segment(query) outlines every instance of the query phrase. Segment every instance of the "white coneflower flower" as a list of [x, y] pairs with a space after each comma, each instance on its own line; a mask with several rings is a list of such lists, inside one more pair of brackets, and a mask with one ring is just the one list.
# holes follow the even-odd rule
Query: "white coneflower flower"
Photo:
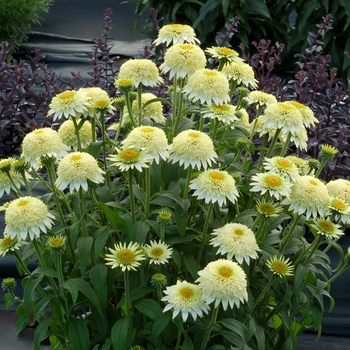
[[255, 88], [257, 87], [257, 80], [255, 79], [254, 72], [251, 66], [248, 64], [244, 62], [240, 62], [232, 61], [223, 67], [222, 72], [229, 80], [233, 80], [234, 81], [238, 84], [242, 84], [245, 86]]
[[153, 156], [152, 156], [147, 152], [143, 150], [136, 148], [125, 148], [121, 149], [117, 149], [117, 155], [111, 155], [108, 159], [112, 162], [111, 166], [117, 166], [122, 172], [127, 171], [134, 168], [141, 172], [142, 172], [142, 168], [149, 168], [149, 163], [153, 160]]
[[259, 91], [255, 90], [257, 91], [251, 91], [248, 96], [248, 103], [251, 104], [256, 104], [256, 107], [265, 107], [271, 104], [276, 103], [277, 103], [277, 100], [275, 96], [269, 93], [263, 92], [264, 91]]
[[48, 246], [55, 251], [58, 251], [56, 252], [63, 250], [65, 247], [66, 239], [67, 238], [61, 235], [55, 235], [57, 236], [50, 237], [47, 241], [47, 246]]
[[290, 208], [293, 212], [301, 215], [304, 214], [308, 220], [311, 216], [315, 218], [319, 215], [323, 217], [326, 216], [328, 204], [329, 204], [329, 196], [327, 186], [318, 179], [312, 176], [306, 175], [298, 177], [300, 178], [293, 183], [293, 184], [289, 199], [286, 203], [290, 204]]
[[[63, 143], [68, 146], [73, 148], [74, 150], [78, 150], [78, 143], [75, 129], [73, 121], [70, 118], [61, 124], [58, 130], [58, 133], [61, 138]], [[92, 130], [91, 125], [89, 121], [85, 120], [80, 129], [79, 130], [79, 135], [81, 146], [84, 149], [91, 143], [92, 139]], [[77, 120], [77, 124], [80, 125], [80, 120]]]
[[53, 98], [49, 106], [50, 108], [47, 115], [53, 114], [53, 120], [64, 118], [75, 117], [79, 117], [85, 113], [86, 113], [90, 105], [89, 99], [84, 91], [67, 90], [53, 97]]
[[184, 43], [186, 42], [192, 44], [201, 43], [196, 37], [196, 35], [192, 27], [188, 25], [178, 24], [169, 24], [165, 25], [159, 30], [157, 39], [152, 43], [155, 45], [159, 45], [165, 42], [168, 47], [171, 44]]
[[211, 234], [215, 236], [210, 240], [210, 244], [215, 247], [219, 247], [218, 252], [228, 257], [226, 258], [230, 260], [234, 257], [240, 265], [244, 260], [249, 264], [250, 259], [255, 259], [259, 257], [257, 253], [260, 249], [256, 241], [255, 235], [252, 230], [245, 225], [237, 223], [228, 223], [222, 227], [214, 230]]
[[203, 293], [201, 289], [196, 285], [192, 283], [185, 281], [177, 281], [177, 284], [172, 286], [167, 287], [164, 292], [166, 295], [161, 300], [167, 303], [163, 311], [164, 312], [173, 309], [173, 319], [180, 313], [184, 322], [186, 322], [189, 315], [192, 315], [193, 319], [196, 320], [197, 316], [202, 317], [203, 313], [208, 313], [209, 308], [207, 304], [202, 300]]
[[350, 204], [350, 181], [345, 179], [341, 178], [329, 181], [326, 185], [330, 196], [338, 198], [344, 200], [349, 206]]
[[236, 305], [238, 308], [242, 302], [243, 303], [248, 300], [246, 275], [241, 267], [236, 263], [229, 260], [219, 259], [220, 260], [210, 262], [204, 269], [198, 272], [199, 277], [196, 281], [203, 292], [203, 300], [210, 304], [213, 302], [216, 308], [221, 302], [225, 311], [229, 305], [232, 309]]
[[100, 117], [100, 113], [105, 113], [112, 114], [117, 109], [112, 105], [113, 101], [109, 96], [107, 92], [99, 87], [90, 87], [88, 88], [82, 88], [78, 91], [83, 91], [87, 96], [88, 100], [90, 104], [86, 113], [84, 113], [85, 116], [89, 115], [92, 118], [96, 117]]
[[221, 72], [213, 70], [207, 69], [199, 69], [194, 72], [188, 79], [187, 83], [182, 91], [189, 96], [187, 97], [194, 102], [199, 101], [203, 104], [205, 103], [209, 105], [213, 103], [217, 105], [221, 105], [230, 102], [229, 91], [229, 83], [225, 76]]
[[17, 236], [17, 240], [25, 240], [28, 236], [32, 239], [40, 236], [41, 232], [46, 233], [47, 229], [51, 229], [54, 217], [49, 211], [46, 205], [41, 200], [34, 197], [26, 196], [11, 201], [5, 212], [5, 227], [4, 234], [11, 237], [13, 239]]
[[127, 246], [126, 243], [119, 243], [114, 245], [114, 249], [108, 248], [111, 254], [105, 254], [106, 265], [112, 267], [110, 268], [115, 268], [120, 267], [124, 273], [125, 270], [131, 271], [129, 270], [136, 270], [140, 266], [141, 262], [146, 259], [145, 255], [143, 251], [137, 243], [130, 242]]
[[257, 200], [256, 204], [256, 208], [258, 212], [262, 215], [266, 217], [278, 217], [279, 215], [283, 210], [283, 208], [275, 203], [273, 203], [275, 202], [271, 199], [266, 201], [264, 200]]
[[333, 214], [340, 219], [341, 222], [348, 224], [350, 224], [350, 205], [340, 198], [330, 197], [330, 199], [328, 207], [331, 213]]
[[206, 64], [206, 58], [203, 50], [199, 47], [195, 45], [187, 44], [176, 44], [167, 49], [166, 54], [165, 53], [164, 62], [160, 65], [160, 69], [164, 74], [169, 72], [169, 76], [171, 80], [176, 74], [177, 77], [184, 78], [194, 73], [196, 70], [205, 68]]
[[292, 276], [293, 274], [294, 267], [290, 261], [289, 260], [291, 259], [287, 258], [287, 260], [284, 256], [278, 257], [275, 254], [273, 257], [269, 258], [266, 262], [266, 264], [272, 273], [278, 275], [279, 277]]
[[217, 158], [217, 155], [215, 151], [213, 142], [209, 136], [205, 133], [200, 131], [194, 130], [185, 130], [177, 135], [173, 140], [173, 141], [169, 148], [170, 157], [173, 163], [179, 162], [179, 164], [184, 166], [185, 169], [191, 165], [193, 168], [197, 168], [199, 171], [202, 167], [205, 169], [213, 163], [215, 163], [215, 158]]
[[320, 235], [324, 236], [327, 238], [333, 239], [337, 239], [343, 235], [345, 233], [341, 230], [341, 226], [332, 222], [329, 218], [317, 218], [313, 220], [314, 224], [309, 225], [315, 229], [316, 229], [316, 233]]
[[[307, 131], [305, 127], [302, 127], [300, 131], [292, 133], [291, 132], [291, 136], [290, 141], [295, 143], [296, 148], [307, 151], [307, 146], [308, 136]], [[282, 133], [279, 137], [280, 141], [283, 143], [285, 143], [286, 137], [287, 135]]]
[[306, 128], [309, 128], [311, 125], [314, 126], [316, 125], [314, 124], [319, 122], [317, 118], [315, 118], [314, 113], [311, 109], [311, 108], [307, 106], [296, 101], [287, 101], [283, 102], [289, 104], [297, 109], [301, 112], [302, 116], [303, 123]]
[[22, 242], [18, 242], [18, 241], [17, 237], [12, 238], [9, 236], [5, 236], [1, 239], [0, 240], [0, 257], [3, 257], [7, 255], [7, 254], [11, 254], [17, 250], [19, 250], [22, 244]]
[[230, 48], [226, 47], [213, 46], [209, 48], [204, 51], [208, 53], [212, 56], [212, 58], [222, 61], [226, 64], [228, 62], [236, 62], [241, 63], [245, 61], [241, 58], [240, 59], [238, 52]]
[[87, 153], [83, 152], [72, 152], [64, 157], [58, 164], [56, 185], [58, 189], [63, 190], [68, 186], [69, 186], [70, 191], [77, 190], [80, 188], [84, 189], [86, 191], [88, 188], [88, 181], [95, 183], [102, 183], [104, 180], [103, 174], [105, 173], [98, 165], [97, 160], [91, 155]]
[[203, 118], [216, 119], [228, 125], [229, 125], [233, 122], [238, 120], [239, 119], [236, 114], [236, 106], [235, 106], [228, 104], [224, 104], [220, 105], [212, 104], [210, 107], [204, 108], [201, 111]]
[[0, 160], [0, 198], [5, 194], [3, 193], [10, 194], [11, 190], [15, 190], [20, 187], [23, 180], [21, 175], [19, 172], [15, 171], [12, 165], [16, 160], [13, 158], [8, 158]]
[[154, 87], [163, 82], [163, 79], [160, 77], [158, 69], [155, 63], [148, 59], [130, 59], [121, 65], [119, 72], [118, 79], [129, 79], [133, 82], [134, 86], [138, 86], [140, 84], [150, 87]]
[[291, 161], [284, 157], [283, 157], [275, 156], [277, 157], [270, 158], [266, 158], [263, 164], [264, 167], [267, 171], [278, 174], [290, 180], [291, 181], [293, 181], [299, 178], [299, 172], [297, 166]]
[[213, 203], [217, 202], [221, 206], [225, 205], [227, 199], [233, 203], [235, 203], [239, 195], [236, 185], [236, 183], [234, 179], [228, 172], [214, 169], [210, 169], [212, 170], [207, 170], [202, 173], [200, 173], [198, 177], [191, 181], [189, 188], [196, 191], [192, 194], [200, 199], [204, 199], [206, 203], [212, 202]]
[[67, 154], [69, 147], [63, 144], [62, 140], [57, 131], [50, 128], [40, 128], [42, 129], [37, 129], [27, 134], [24, 138], [22, 144], [22, 156], [31, 167], [42, 157], [53, 157], [58, 160]]
[[169, 147], [167, 138], [165, 132], [161, 129], [156, 127], [148, 126], [141, 126], [133, 129], [122, 142], [124, 148], [132, 148], [134, 147], [144, 149], [152, 156], [157, 164], [159, 164], [160, 158], [164, 160], [168, 158], [169, 154], [168, 149]]
[[290, 161], [294, 163], [297, 167], [299, 172], [299, 175], [305, 175], [309, 174], [310, 171], [309, 162], [306, 160], [297, 156], [286, 156], [285, 158]]
[[159, 264], [166, 264], [171, 257], [173, 249], [163, 242], [159, 241], [158, 243], [155, 241], [151, 241], [150, 244], [145, 244], [146, 256], [150, 259], [150, 263]]
[[261, 192], [261, 194], [269, 193], [269, 194], [277, 199], [281, 199], [283, 197], [289, 197], [291, 190], [292, 184], [282, 176], [276, 173], [268, 172], [266, 173], [260, 173], [256, 174], [251, 177], [252, 180], [251, 185], [252, 186], [251, 191], [254, 192]]

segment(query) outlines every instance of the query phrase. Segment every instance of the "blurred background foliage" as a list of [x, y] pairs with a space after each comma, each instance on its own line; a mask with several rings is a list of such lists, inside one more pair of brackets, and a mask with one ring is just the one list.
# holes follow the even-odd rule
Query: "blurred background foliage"
[[317, 25], [323, 22], [323, 18], [328, 14], [332, 15], [332, 27], [325, 35], [323, 42], [323, 54], [329, 54], [332, 58], [331, 65], [338, 68], [338, 74], [345, 83], [350, 72], [350, 58], [343, 52], [350, 52], [350, 0], [255, 0], [206, 0], [202, 1], [192, 0], [184, 0], [175, 2], [171, 0], [131, 0], [127, 2], [135, 2], [135, 21], [146, 11], [149, 11], [149, 16], [144, 27], [145, 35], [150, 38], [157, 38], [157, 23], [161, 26], [171, 23], [178, 23], [191, 25], [195, 30], [203, 48], [216, 45], [215, 41], [216, 33], [222, 31], [231, 18], [238, 16], [240, 21], [238, 31], [231, 39], [230, 45], [238, 51], [239, 44], [243, 43], [248, 51], [254, 49], [252, 42], [258, 42], [262, 39], [269, 39], [274, 44], [284, 43], [285, 47], [281, 55], [282, 63], [277, 69], [285, 72], [298, 70], [295, 64], [296, 60], [294, 55], [304, 51], [309, 45], [307, 40], [309, 32], [317, 32]]

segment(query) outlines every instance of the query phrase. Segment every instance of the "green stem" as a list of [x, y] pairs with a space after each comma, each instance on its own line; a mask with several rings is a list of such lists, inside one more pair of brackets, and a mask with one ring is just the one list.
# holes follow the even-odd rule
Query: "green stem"
[[129, 326], [131, 330], [132, 328], [132, 320], [130, 306], [131, 308], [130, 301], [130, 293], [129, 272], [127, 269], [124, 273], [124, 281], [125, 295], [126, 311], [126, 315], [129, 321]]
[[140, 82], [137, 88], [137, 92], [138, 106], [139, 112], [138, 110], [139, 126], [141, 126], [142, 122], [142, 85]]
[[92, 138], [92, 142], [96, 142], [96, 122], [95, 118], [91, 118], [91, 126]]
[[190, 166], [189, 164], [186, 180], [186, 182], [183, 195], [183, 199], [187, 199], [188, 195], [190, 182], [192, 178], [193, 169], [191, 164]]
[[280, 247], [280, 252], [282, 253], [286, 245], [289, 241], [291, 237], [293, 232], [297, 225], [301, 216], [300, 215], [296, 215], [293, 219], [291, 225], [291, 226], [286, 234], [284, 235], [283, 240]]
[[262, 145], [259, 159], [258, 163], [258, 167], [260, 170], [263, 161], [265, 157], [266, 150], [268, 139], [269, 138], [268, 134], [265, 134], [263, 138], [263, 142]]
[[32, 196], [32, 191], [29, 184], [26, 176], [24, 171], [20, 173], [22, 174], [21, 175], [24, 182], [24, 184], [29, 195], [30, 196]]
[[184, 79], [179, 79], [180, 86], [180, 90], [176, 92], [178, 95], [177, 101], [178, 106], [175, 106], [176, 111], [175, 116], [175, 118], [173, 130], [173, 136], [176, 136], [180, 120], [182, 117], [183, 100], [183, 96], [182, 89], [184, 85]]
[[205, 333], [200, 349], [200, 350], [204, 350], [207, 348], [207, 344], [209, 340], [211, 333], [216, 322], [217, 317], [218, 315], [219, 307], [215, 307], [212, 312], [212, 316], [207, 330]]
[[15, 195], [18, 199], [18, 197], [23, 197], [23, 194], [22, 193], [16, 184], [13, 180], [13, 179], [9, 171], [7, 172], [6, 173], [10, 181], [13, 186], [13, 188], [16, 190], [13, 192], [16, 192]]
[[325, 158], [323, 158], [319, 167], [317, 171], [314, 176], [317, 177], [319, 176], [324, 167], [327, 162], [327, 159]]
[[275, 279], [272, 276], [265, 286], [261, 293], [258, 296], [255, 300], [253, 309], [256, 309], [258, 305], [262, 299], [269, 290], [273, 283]]
[[262, 110], [262, 106], [258, 105], [257, 110], [257, 111], [253, 124], [251, 131], [250, 137], [250, 141], [254, 140], [253, 139], [256, 128], [257, 122], [258, 122], [258, 118], [260, 115]]
[[75, 130], [75, 134], [77, 139], [78, 151], [80, 151], [81, 153], [82, 149], [81, 142], [80, 138], [79, 129], [76, 118], [74, 117], [71, 118], [71, 119], [73, 123]]
[[281, 129], [276, 129], [275, 133], [269, 148], [266, 156], [268, 158], [270, 158], [272, 154], [275, 149], [275, 146], [278, 139], [279, 135], [281, 131]]
[[106, 176], [107, 186], [110, 187], [110, 179], [108, 174], [107, 159], [107, 152], [106, 141], [105, 122], [105, 113], [106, 112], [102, 111], [100, 113], [100, 124], [102, 136], [102, 140], [103, 160], [103, 165]]
[[134, 223], [136, 221], [135, 208], [135, 201], [133, 187], [133, 173], [132, 169], [129, 169], [128, 172], [128, 180], [129, 194], [129, 198], [131, 213], [132, 219]]
[[280, 155], [282, 157], [284, 157], [286, 153], [290, 143], [291, 137], [292, 136], [291, 132], [288, 132], [287, 139], [286, 139], [281, 152]]
[[200, 266], [202, 255], [206, 242], [206, 238], [209, 226], [211, 215], [211, 214], [213, 210], [213, 206], [214, 206], [212, 202], [210, 202], [208, 208], [207, 214], [206, 216], [204, 225], [203, 230], [203, 234], [202, 236], [200, 248], [197, 257], [197, 265]]
[[145, 191], [146, 195], [145, 200], [145, 206], [144, 211], [145, 219], [148, 220], [149, 218], [150, 196], [151, 188], [150, 173], [150, 169], [148, 168], [144, 168], [144, 172], [145, 182], [144, 187], [145, 185]]
[[128, 113], [129, 117], [134, 128], [138, 125], [136, 124], [132, 109], [132, 103], [130, 99], [130, 95], [129, 92], [125, 92], [125, 100]]

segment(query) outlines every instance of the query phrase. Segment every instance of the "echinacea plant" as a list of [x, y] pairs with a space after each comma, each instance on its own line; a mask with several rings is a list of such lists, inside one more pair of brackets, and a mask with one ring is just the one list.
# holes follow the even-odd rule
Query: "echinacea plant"
[[[38, 322], [34, 335], [34, 349], [39, 349], [41, 341], [47, 338], [54, 349], [90, 349], [97, 350], [120, 349], [294, 349], [298, 335], [311, 327], [320, 334], [325, 297], [331, 300], [332, 282], [349, 267], [350, 257], [338, 243], [350, 221], [350, 181], [344, 178], [325, 181], [319, 176], [337, 152], [330, 145], [324, 145], [318, 160], [300, 157], [307, 150], [308, 133], [316, 128], [318, 121], [308, 106], [292, 99], [282, 101], [271, 94], [257, 89], [258, 83], [252, 67], [233, 50], [217, 47], [201, 50], [195, 32], [178, 24], [169, 30], [162, 30], [154, 44], [164, 46], [164, 61], [158, 65], [149, 58], [131, 59], [124, 63], [115, 77], [115, 97], [97, 85], [59, 91], [49, 100], [48, 117], [58, 121], [58, 129], [38, 128], [26, 134], [21, 145], [21, 157], [4, 159], [0, 163], [0, 194], [11, 193], [14, 199], [0, 207], [5, 213], [5, 230], [0, 242], [0, 256], [13, 255], [23, 279], [24, 297], [14, 295], [12, 279], [3, 280], [2, 288], [7, 289], [6, 302], [8, 308], [17, 305], [17, 331]], [[327, 254], [334, 248], [340, 255], [340, 264], [333, 270]], [[28, 268], [29, 258], [38, 262], [34, 271]], [[36, 191], [39, 185], [46, 193], [40, 197]]]

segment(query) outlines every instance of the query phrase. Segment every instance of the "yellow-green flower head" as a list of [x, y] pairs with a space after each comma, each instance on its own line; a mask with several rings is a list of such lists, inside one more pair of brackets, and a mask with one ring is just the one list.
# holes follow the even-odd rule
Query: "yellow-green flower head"
[[[164, 124], [166, 120], [163, 113], [163, 106], [161, 102], [159, 101], [156, 101], [152, 102], [147, 105], [142, 110], [142, 118], [144, 119], [153, 120], [154, 122]], [[149, 101], [157, 98], [157, 96], [151, 93], [143, 93], [141, 96], [141, 105], [142, 107]], [[140, 108], [137, 100], [134, 100], [132, 104], [132, 111], [135, 117], [138, 115]], [[126, 113], [125, 112], [124, 117], [128, 118], [130, 114]]]
[[257, 200], [256, 207], [257, 211], [262, 215], [266, 217], [278, 217], [281, 212], [282, 212], [283, 208], [275, 203], [274, 202], [272, 199], [266, 201], [264, 200]]
[[299, 175], [308, 175], [310, 170], [308, 161], [297, 156], [286, 156], [285, 158], [290, 161], [294, 163], [297, 167], [299, 172]]
[[304, 126], [303, 127], [302, 115], [299, 110], [289, 104], [281, 102], [276, 102], [278, 103], [271, 104], [267, 106], [264, 113], [263, 128], [282, 129], [282, 135], [291, 132], [292, 134], [301, 132]]
[[330, 196], [330, 200], [328, 208], [329, 208], [330, 212], [340, 219], [341, 222], [346, 224], [350, 224], [350, 204], [346, 203], [344, 200]]
[[172, 318], [175, 318], [180, 312], [184, 322], [186, 322], [189, 315], [192, 315], [193, 319], [196, 320], [197, 316], [203, 317], [203, 312], [207, 314], [209, 310], [209, 307], [202, 298], [203, 296], [203, 292], [198, 285], [184, 281], [180, 281], [178, 280], [176, 284], [168, 287], [164, 291], [165, 296], [160, 300], [167, 302], [163, 312], [173, 309], [173, 313]]
[[205, 169], [213, 163], [215, 163], [215, 159], [217, 155], [215, 151], [213, 142], [209, 136], [205, 133], [200, 131], [194, 130], [185, 130], [180, 133], [173, 139], [173, 143], [169, 146], [170, 157], [173, 163], [179, 162], [179, 164], [184, 166], [185, 169], [190, 166], [199, 170], [203, 167]]
[[211, 169], [200, 173], [198, 177], [191, 181], [189, 188], [196, 191], [192, 194], [200, 199], [204, 199], [206, 203], [212, 202], [213, 203], [217, 202], [221, 206], [225, 205], [227, 199], [233, 203], [235, 203], [239, 195], [234, 178], [227, 172], [225, 171], [215, 169]]
[[20, 187], [22, 182], [22, 178], [20, 173], [15, 171], [12, 166], [14, 159], [10, 158], [6, 158], [8, 159], [4, 159], [0, 160], [0, 198], [5, 194], [3, 193], [10, 194], [11, 190], [15, 190]]
[[108, 248], [111, 254], [105, 254], [106, 265], [111, 266], [112, 270], [114, 268], [120, 267], [124, 273], [125, 270], [131, 271], [129, 270], [135, 270], [140, 266], [141, 262], [146, 258], [144, 253], [137, 243], [130, 242], [127, 246], [126, 243], [119, 243], [114, 245], [114, 249]]
[[219, 260], [210, 262], [204, 269], [198, 272], [199, 278], [195, 281], [199, 283], [199, 287], [203, 292], [203, 299], [208, 304], [215, 302], [214, 306], [218, 307], [221, 302], [224, 310], [226, 310], [229, 305], [232, 309], [236, 305], [239, 309], [240, 304], [248, 300], [246, 275], [242, 268], [237, 263], [230, 260], [220, 259]]
[[260, 249], [256, 241], [255, 235], [252, 230], [245, 225], [237, 223], [228, 223], [222, 227], [214, 230], [211, 235], [215, 236], [210, 240], [210, 244], [215, 247], [219, 247], [218, 252], [223, 255], [226, 255], [227, 259], [232, 260], [230, 259], [235, 258], [238, 263], [242, 264], [244, 259], [248, 265], [251, 259], [255, 259], [259, 257], [257, 253]]
[[282, 176], [283, 176], [291, 181], [296, 181], [299, 177], [299, 171], [296, 165], [291, 161], [284, 157], [275, 156], [277, 157], [269, 158], [265, 158], [265, 160], [263, 164], [265, 169], [266, 170], [270, 172], [276, 173]]
[[248, 64], [244, 62], [240, 62], [232, 61], [223, 67], [222, 72], [228, 79], [233, 81], [237, 83], [238, 84], [242, 84], [247, 87], [257, 88], [257, 81], [255, 78], [254, 72], [251, 66]]
[[206, 64], [206, 58], [203, 50], [199, 47], [195, 45], [187, 44], [176, 44], [167, 49], [164, 59], [164, 62], [161, 64], [160, 69], [163, 73], [168, 73], [171, 80], [175, 75], [178, 77], [184, 78], [194, 73], [196, 70], [205, 68]]
[[22, 156], [31, 167], [42, 157], [52, 157], [58, 160], [67, 154], [69, 147], [63, 144], [62, 140], [57, 131], [50, 128], [40, 128], [42, 129], [37, 129], [27, 134], [24, 138], [22, 144]]
[[[265, 122], [266, 124], [267, 117], [264, 115], [259, 115], [259, 116], [256, 120], [256, 124], [255, 131], [258, 132], [260, 137], [261, 137], [264, 135], [268, 135], [268, 139], [271, 140], [274, 136], [276, 132], [276, 128], [272, 127], [266, 127]], [[255, 123], [255, 119], [253, 122]]]
[[64, 157], [59, 163], [57, 169], [57, 176], [56, 185], [58, 189], [63, 190], [69, 186], [70, 191], [77, 190], [81, 188], [86, 191], [88, 188], [88, 181], [95, 183], [100, 183], [104, 182], [104, 176], [102, 175], [106, 173], [98, 166], [97, 160], [91, 155], [87, 153], [83, 152], [72, 152]]
[[150, 282], [153, 288], [163, 288], [167, 286], [167, 279], [165, 275], [161, 273], [155, 273], [151, 278]]
[[153, 156], [156, 163], [159, 164], [160, 158], [164, 160], [168, 158], [169, 154], [168, 149], [168, 141], [165, 132], [161, 129], [156, 127], [148, 126], [135, 127], [122, 142], [124, 148], [133, 148], [133, 147], [145, 149], [149, 154]]
[[32, 239], [40, 236], [41, 232], [46, 233], [47, 229], [51, 229], [54, 217], [49, 211], [46, 205], [41, 200], [34, 197], [26, 196], [14, 200], [10, 203], [5, 212], [5, 222], [6, 226], [4, 232], [5, 235], [11, 237], [13, 240], [16, 236], [18, 240], [25, 240], [28, 236]]
[[294, 266], [289, 260], [291, 259], [287, 258], [287, 260], [284, 256], [278, 257], [275, 254], [273, 257], [269, 258], [266, 262], [266, 264], [272, 273], [282, 278], [286, 276], [293, 276]]
[[1, 239], [0, 240], [0, 257], [4, 257], [5, 255], [10, 254], [21, 248], [22, 242], [18, 242], [18, 241], [17, 237], [11, 238], [10, 236], [6, 236], [6, 235]]
[[240, 59], [238, 52], [232, 49], [227, 47], [222, 47], [214, 46], [205, 50], [205, 52], [208, 52], [215, 59], [222, 61], [226, 62], [224, 63], [231, 62], [237, 62], [241, 63], [245, 61], [241, 57]]
[[335, 179], [337, 180], [332, 180], [327, 183], [326, 185], [330, 196], [333, 197], [343, 200], [349, 205], [350, 205], [350, 181], [345, 179]]
[[133, 80], [129, 79], [115, 79], [114, 83], [118, 90], [125, 94], [126, 93], [128, 93], [134, 90], [134, 84]]
[[252, 192], [259, 192], [262, 194], [269, 193], [270, 195], [278, 200], [284, 197], [289, 197], [291, 191], [292, 185], [285, 177], [277, 173], [269, 172], [265, 173], [260, 173], [256, 174], [251, 177], [252, 182], [251, 183], [252, 188], [251, 189]]
[[165, 42], [167, 47], [171, 44], [184, 43], [196, 44], [201, 42], [197, 38], [193, 28], [188, 25], [178, 24], [169, 24], [162, 27], [159, 31], [157, 39], [152, 43], [157, 46]]
[[126, 106], [126, 102], [125, 97], [118, 97], [114, 99], [113, 103], [115, 104], [116, 108], [122, 109]]
[[55, 96], [52, 100], [49, 106], [50, 108], [47, 115], [53, 114], [53, 120], [64, 118], [75, 117], [79, 117], [87, 112], [90, 105], [89, 99], [84, 91], [80, 90], [79, 91], [73, 90], [67, 90]]
[[150, 87], [154, 87], [163, 82], [163, 79], [160, 77], [158, 69], [155, 63], [148, 59], [130, 59], [121, 65], [119, 72], [118, 79], [128, 79], [132, 80], [135, 87], [136, 87], [140, 84]]
[[319, 123], [318, 119], [316, 117], [315, 119], [314, 113], [311, 109], [311, 108], [300, 103], [296, 101], [285, 101], [285, 103], [289, 104], [294, 107], [300, 111], [302, 115], [302, 119], [305, 127], [308, 128], [312, 125], [313, 126], [315, 126], [315, 123]]
[[[78, 143], [75, 129], [73, 121], [70, 118], [61, 124], [58, 130], [58, 133], [61, 138], [63, 143], [68, 146], [73, 148], [74, 150], [78, 150]], [[84, 149], [91, 143], [92, 139], [92, 132], [91, 125], [89, 121], [85, 120], [80, 129], [79, 130], [79, 134], [81, 146]], [[80, 121], [78, 118], [77, 122], [79, 125]]]
[[141, 173], [143, 168], [148, 168], [150, 163], [154, 160], [153, 156], [146, 151], [135, 147], [136, 148], [129, 148], [117, 149], [117, 155], [111, 155], [108, 159], [112, 162], [110, 166], [115, 166], [119, 167], [120, 171], [124, 172], [134, 168]]
[[236, 107], [230, 104], [225, 104], [219, 105], [213, 104], [207, 108], [203, 108], [201, 112], [203, 117], [203, 118], [216, 119], [224, 123], [225, 124], [229, 125], [233, 122], [238, 120], [239, 119], [236, 115]]
[[220, 72], [215, 70], [205, 69], [199, 69], [194, 72], [188, 79], [187, 83], [182, 91], [189, 96], [187, 97], [194, 102], [199, 101], [203, 104], [205, 103], [210, 106], [213, 102], [217, 105], [221, 105], [230, 102], [229, 91], [229, 83], [225, 76]]
[[15, 279], [13, 278], [4, 278], [1, 285], [2, 290], [13, 290], [16, 286], [17, 284]]
[[88, 100], [90, 104], [87, 111], [83, 114], [86, 116], [88, 115], [93, 118], [95, 117], [99, 117], [101, 113], [105, 113], [112, 114], [115, 110], [115, 108], [112, 104], [113, 101], [110, 98], [107, 92], [99, 87], [92, 87], [88, 88], [82, 88], [78, 91], [82, 91], [86, 93]]
[[304, 214], [308, 220], [311, 217], [315, 218], [319, 215], [323, 217], [326, 215], [329, 202], [329, 196], [327, 186], [322, 182], [318, 179], [309, 175], [299, 176], [301, 177], [293, 183], [292, 190], [289, 197], [289, 201], [290, 205], [289, 209], [295, 213], [300, 215]]
[[329, 218], [317, 218], [313, 220], [314, 224], [309, 225], [315, 229], [316, 229], [316, 233], [330, 239], [337, 239], [341, 237], [345, 233], [341, 230], [341, 226], [337, 224], [333, 223], [333, 221]]
[[13, 159], [12, 164], [12, 166], [15, 172], [17, 172], [21, 174], [25, 174], [27, 169], [26, 162], [24, 158], [19, 158], [21, 159]]
[[66, 240], [66, 237], [65, 237], [61, 235], [55, 235], [57, 236], [50, 237], [47, 242], [47, 245], [54, 250], [60, 250], [64, 249]]
[[169, 225], [172, 224], [172, 212], [170, 210], [166, 209], [162, 209], [158, 211], [157, 221], [165, 225]]
[[145, 244], [146, 255], [150, 260], [150, 264], [158, 264], [156, 265], [164, 264], [168, 263], [168, 259], [170, 259], [173, 251], [173, 248], [163, 242], [150, 241], [150, 244]]
[[277, 100], [275, 96], [271, 94], [262, 91], [258, 91], [256, 89], [255, 91], [251, 91], [248, 96], [248, 100], [249, 104], [256, 104], [256, 107], [265, 107], [271, 104], [276, 103], [277, 103]]
[[325, 159], [329, 160], [333, 159], [338, 152], [338, 149], [330, 145], [326, 144], [322, 144], [320, 154], [321, 158], [325, 158]]

